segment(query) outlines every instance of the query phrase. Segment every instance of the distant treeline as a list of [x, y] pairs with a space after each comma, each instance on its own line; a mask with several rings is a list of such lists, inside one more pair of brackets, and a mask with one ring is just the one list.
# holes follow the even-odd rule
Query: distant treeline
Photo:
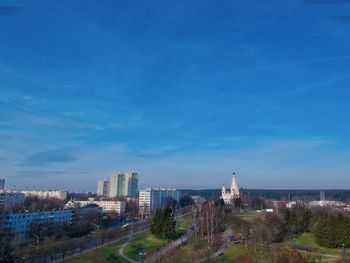
[[[340, 189], [332, 190], [279, 190], [257, 189], [244, 189], [243, 191], [244, 195], [252, 197], [257, 196], [261, 196], [269, 199], [286, 200], [304, 199], [315, 200], [319, 200], [320, 196], [320, 191], [324, 191], [326, 200], [341, 200], [346, 201], [344, 200], [350, 199], [350, 190], [338, 190]], [[187, 193], [191, 195], [199, 195], [207, 199], [216, 199], [221, 196], [221, 189], [210, 189], [194, 190], [186, 189], [180, 191], [183, 193]]]

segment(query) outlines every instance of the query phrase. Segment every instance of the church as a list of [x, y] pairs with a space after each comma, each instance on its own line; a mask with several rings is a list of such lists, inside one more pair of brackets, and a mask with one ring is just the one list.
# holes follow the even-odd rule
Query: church
[[233, 172], [232, 175], [231, 186], [229, 192], [226, 189], [225, 185], [222, 186], [222, 194], [221, 199], [223, 199], [225, 204], [230, 204], [236, 199], [240, 197], [240, 194], [236, 176], [235, 172]]

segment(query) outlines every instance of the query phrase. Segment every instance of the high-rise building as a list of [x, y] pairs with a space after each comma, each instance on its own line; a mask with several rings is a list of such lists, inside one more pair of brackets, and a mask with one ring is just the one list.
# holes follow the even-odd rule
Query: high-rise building
[[5, 179], [0, 179], [0, 190], [4, 190], [5, 186]]
[[130, 197], [137, 197], [138, 193], [138, 173], [134, 171], [130, 171], [126, 173], [125, 172], [126, 184], [125, 194]]
[[99, 196], [109, 197], [110, 195], [110, 181], [109, 181], [105, 179], [100, 179], [102, 180], [98, 180], [97, 193], [98, 197]]
[[110, 183], [110, 195], [108, 196], [113, 197], [119, 196], [118, 195], [118, 187], [119, 179], [119, 175], [123, 175], [121, 174], [123, 173], [115, 171], [111, 176]]
[[169, 198], [173, 198], [175, 201], [179, 202], [180, 196], [180, 191], [176, 190], [177, 189], [153, 188], [146, 188], [144, 189], [139, 191], [139, 211], [141, 215], [148, 215], [154, 213], [157, 208], [163, 208]]
[[118, 172], [114, 172], [111, 177], [110, 184], [110, 197], [123, 196], [137, 197], [138, 189], [138, 175], [135, 171], [131, 171], [126, 173]]

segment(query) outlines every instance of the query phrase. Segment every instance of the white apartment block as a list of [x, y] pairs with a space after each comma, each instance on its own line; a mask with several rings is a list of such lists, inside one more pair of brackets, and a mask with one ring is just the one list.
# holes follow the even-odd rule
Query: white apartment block
[[119, 171], [115, 171], [111, 176], [110, 182], [104, 179], [98, 181], [97, 194], [98, 196], [113, 197], [122, 196], [137, 197], [138, 191], [138, 179], [139, 181], [138, 173], [134, 171], [130, 171], [125, 173]]
[[172, 198], [178, 202], [179, 202], [180, 196], [180, 191], [179, 191], [175, 189], [155, 188], [146, 188], [144, 189], [139, 191], [139, 210], [140, 214], [145, 215], [151, 214], [154, 213], [157, 208], [163, 208], [168, 198]]
[[91, 204], [95, 204], [102, 208], [102, 211], [105, 212], [115, 211], [116, 212], [119, 214], [124, 214], [125, 212], [126, 201], [99, 201], [89, 200], [87, 201], [70, 201], [64, 206], [67, 208], [69, 207], [74, 208], [78, 206], [83, 207], [87, 206]]
[[111, 185], [109, 180], [103, 179], [99, 180], [98, 179], [97, 194], [99, 196], [109, 197], [110, 193], [110, 185]]
[[63, 190], [54, 190], [56, 191], [50, 190], [28, 190], [24, 191], [20, 191], [26, 196], [33, 196], [37, 197], [41, 199], [50, 198], [56, 198], [62, 200], [66, 200], [67, 196], [67, 191]]

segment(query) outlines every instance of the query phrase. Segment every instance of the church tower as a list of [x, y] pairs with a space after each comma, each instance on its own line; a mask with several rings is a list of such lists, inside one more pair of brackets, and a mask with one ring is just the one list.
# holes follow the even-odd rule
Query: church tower
[[224, 184], [222, 186], [222, 196], [225, 196], [226, 194], [226, 188]]
[[236, 176], [235, 172], [233, 172], [232, 176], [231, 187], [230, 191], [231, 193], [231, 197], [234, 198], [239, 198], [240, 195], [239, 190], [239, 189]]

